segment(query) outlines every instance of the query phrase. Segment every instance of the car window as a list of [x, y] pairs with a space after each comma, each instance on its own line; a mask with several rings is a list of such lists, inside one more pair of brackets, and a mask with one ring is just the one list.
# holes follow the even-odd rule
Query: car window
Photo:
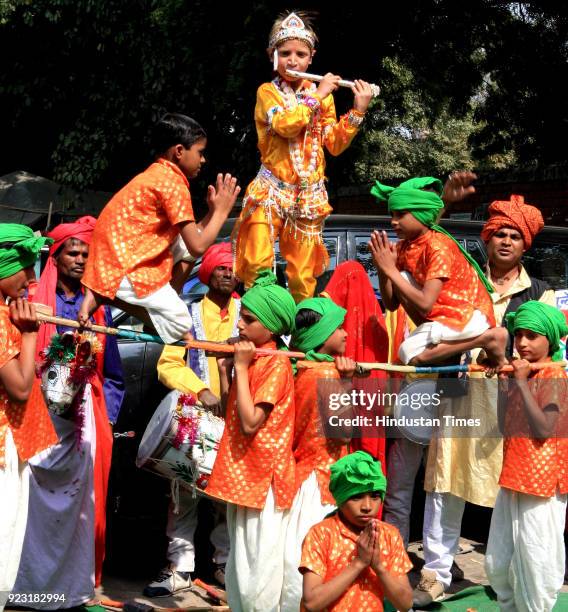
[[553, 289], [563, 289], [568, 288], [568, 244], [535, 244], [531, 248], [523, 257], [523, 263], [529, 275], [548, 282]]

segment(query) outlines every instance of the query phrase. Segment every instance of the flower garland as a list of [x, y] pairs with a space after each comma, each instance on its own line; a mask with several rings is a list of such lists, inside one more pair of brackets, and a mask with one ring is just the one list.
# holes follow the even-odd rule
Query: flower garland
[[189, 394], [180, 394], [176, 408], [178, 427], [176, 434], [172, 442], [174, 448], [179, 449], [184, 445], [193, 446], [197, 440], [198, 432], [198, 415], [195, 409], [196, 401], [195, 397]]
[[[309, 185], [309, 180], [317, 168], [317, 164], [320, 145], [321, 127], [319, 119], [320, 111], [320, 102], [312, 94], [316, 88], [313, 82], [308, 89], [295, 92], [289, 84], [283, 79], [279, 78], [274, 80], [274, 85], [281, 94], [285, 110], [292, 110], [300, 104], [304, 104], [312, 110], [310, 121], [307, 125], [302, 144], [300, 137], [289, 139], [289, 146], [290, 158], [295, 171], [300, 180], [300, 189], [306, 189]], [[306, 166], [306, 159], [309, 161]]]

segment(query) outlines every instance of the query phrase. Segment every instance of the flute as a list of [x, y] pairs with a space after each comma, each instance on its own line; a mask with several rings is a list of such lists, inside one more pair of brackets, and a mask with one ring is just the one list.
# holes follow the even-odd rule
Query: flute
[[[302, 78], [313, 81], [319, 82], [323, 80], [324, 76], [301, 72], [293, 70], [287, 69], [285, 73], [289, 76], [297, 78]], [[341, 80], [338, 82], [338, 86], [352, 88], [354, 84], [354, 82], [346, 80]], [[373, 97], [378, 97], [380, 93], [380, 87], [374, 84], [370, 84], [371, 89]]]

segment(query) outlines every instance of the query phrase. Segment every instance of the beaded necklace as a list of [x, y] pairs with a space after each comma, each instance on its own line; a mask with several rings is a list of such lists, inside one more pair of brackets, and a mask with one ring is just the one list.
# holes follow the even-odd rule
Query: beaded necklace
[[290, 156], [294, 169], [300, 180], [300, 189], [306, 189], [309, 185], [309, 180], [317, 167], [319, 143], [321, 128], [319, 119], [319, 102], [311, 95], [316, 89], [315, 83], [311, 83], [308, 89], [295, 92], [285, 80], [278, 78], [272, 81], [282, 97], [285, 110], [291, 110], [297, 107], [299, 103], [304, 103], [313, 110], [302, 141], [300, 136], [288, 139]]

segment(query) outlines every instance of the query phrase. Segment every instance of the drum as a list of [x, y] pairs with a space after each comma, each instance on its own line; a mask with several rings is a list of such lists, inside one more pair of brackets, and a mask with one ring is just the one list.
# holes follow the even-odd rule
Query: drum
[[180, 485], [193, 491], [204, 492], [211, 474], [224, 429], [224, 420], [196, 405], [183, 405], [184, 394], [178, 391], [171, 391], [160, 403], [148, 425], [140, 443], [136, 461], [136, 465], [170, 480], [178, 480]]
[[71, 383], [69, 380], [71, 373], [71, 368], [68, 364], [53, 362], [43, 372], [41, 376], [41, 387], [48, 409], [58, 416], [63, 416], [68, 412], [81, 385]]
[[424, 445], [429, 445], [433, 433], [439, 406], [437, 387], [437, 379], [429, 379], [423, 378], [409, 384], [398, 393], [392, 416], [396, 419], [396, 425], [402, 435], [413, 442]]

